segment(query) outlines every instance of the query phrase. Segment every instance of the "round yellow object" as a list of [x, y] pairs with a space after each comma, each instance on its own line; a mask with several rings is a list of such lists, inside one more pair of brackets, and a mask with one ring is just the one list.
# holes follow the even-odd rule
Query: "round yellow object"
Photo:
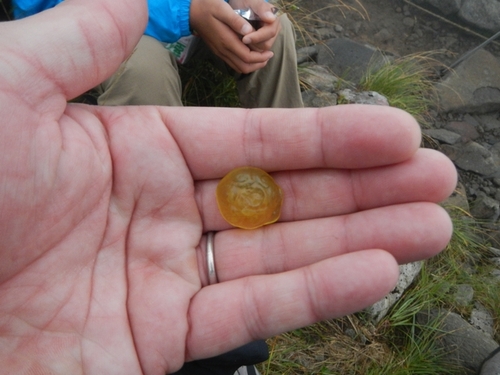
[[216, 190], [216, 197], [218, 206], [221, 213], [225, 220], [233, 226], [245, 229], [253, 229], [276, 222], [280, 216], [283, 199], [283, 194], [282, 190], [268, 173], [261, 169], [253, 167], [242, 167], [233, 170], [226, 175], [219, 183]]

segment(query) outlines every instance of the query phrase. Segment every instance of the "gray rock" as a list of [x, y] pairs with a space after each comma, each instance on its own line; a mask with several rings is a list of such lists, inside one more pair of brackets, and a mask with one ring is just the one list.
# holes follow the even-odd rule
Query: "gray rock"
[[325, 40], [335, 37], [335, 30], [331, 28], [327, 27], [325, 27], [321, 28], [315, 29], [315, 33], [320, 40]]
[[500, 62], [490, 53], [482, 49], [480, 49], [462, 63], [452, 72], [447, 75], [442, 81], [435, 86], [439, 97], [440, 110], [444, 112], [481, 113], [493, 112], [500, 109]]
[[477, 128], [481, 125], [480, 124], [477, 118], [477, 115], [472, 115], [467, 113], [467, 114], [464, 115], [463, 120], [464, 121], [470, 124], [476, 128]]
[[334, 27], [335, 32], [341, 33], [345, 30], [344, 29], [341, 25], [337, 24]]
[[318, 64], [328, 66], [335, 74], [343, 79], [350, 81], [357, 84], [369, 69], [378, 69], [389, 60], [383, 53], [371, 46], [365, 45], [346, 38], [339, 38], [337, 39], [330, 39], [320, 46], [318, 56]]
[[500, 30], [500, 3], [496, 0], [413, 0], [418, 4], [429, 5], [435, 8], [445, 15], [457, 15], [459, 19], [477, 28], [487, 30], [494, 33]]
[[377, 32], [374, 36], [374, 39], [380, 44], [386, 44], [393, 40], [394, 40], [394, 36], [387, 28], [383, 28]]
[[461, 141], [465, 143], [471, 140], [474, 140], [478, 138], [479, 134], [473, 125], [468, 122], [462, 121], [454, 121], [449, 123], [444, 126], [445, 129], [451, 131], [460, 135], [461, 137]]
[[450, 362], [474, 371], [478, 371], [483, 360], [493, 351], [498, 347], [498, 343], [490, 337], [472, 326], [457, 314], [450, 312], [439, 310], [434, 310], [429, 313], [425, 312], [417, 313], [417, 322], [420, 324], [427, 324], [435, 319], [439, 319], [440, 324], [440, 328], [444, 334], [440, 338], [438, 343], [446, 353], [446, 359]]
[[468, 305], [472, 302], [474, 294], [474, 290], [472, 286], [467, 284], [460, 284], [456, 285], [456, 290], [454, 296], [455, 301], [458, 305], [462, 306], [466, 306]]
[[408, 3], [407, 5], [406, 3], [403, 7], [403, 14], [406, 16], [410, 16], [411, 14], [409, 7]]
[[447, 36], [443, 36], [439, 37], [439, 43], [442, 44], [444, 48], [450, 49], [454, 47], [459, 41], [457, 37], [453, 35], [445, 35]]
[[[490, 152], [492, 153], [494, 159], [496, 160], [500, 160], [500, 143], [496, 143], [490, 148]], [[498, 174], [499, 175], [500, 177], [500, 174]], [[499, 162], [500, 164], [500, 161]]]
[[299, 48], [297, 51], [297, 63], [300, 64], [306, 62], [314, 61], [316, 59], [318, 52], [318, 47], [316, 46], [309, 46], [307, 47]]
[[[477, 173], [484, 176], [491, 177], [496, 176], [500, 171], [500, 160], [490, 151], [481, 145], [475, 142], [468, 142], [465, 146], [459, 149], [455, 149], [452, 151], [456, 151], [456, 155], [449, 155], [459, 168]], [[451, 151], [449, 148], [447, 151]]]
[[338, 92], [339, 99], [339, 103], [348, 104], [354, 104], [352, 103], [360, 104], [381, 105], [386, 106], [390, 106], [386, 97], [376, 92], [370, 91], [357, 92], [349, 89], [345, 89]]
[[380, 321], [384, 316], [385, 317], [391, 307], [397, 302], [404, 292], [411, 284], [420, 272], [423, 262], [421, 261], [405, 264], [399, 266], [400, 275], [396, 287], [387, 296], [365, 310], [373, 321], [376, 323]]
[[479, 113], [483, 113], [493, 111], [498, 109], [498, 103], [500, 103], [500, 87], [479, 87], [474, 91], [473, 95], [473, 99], [475, 103], [480, 103], [480, 109], [476, 110]]
[[471, 311], [471, 315], [469, 320], [471, 325], [480, 330], [486, 334], [490, 337], [493, 338], [495, 332], [494, 329], [494, 320], [492, 316], [489, 312], [484, 306], [477, 302], [476, 301], [474, 309]]
[[337, 84], [338, 79], [327, 67], [319, 65], [312, 65], [299, 70], [299, 75], [300, 79], [309, 89], [313, 89], [318, 91], [327, 92], [333, 92]]
[[482, 365], [480, 370], [479, 375], [500, 375], [500, 347], [494, 351], [487, 357]]
[[470, 213], [474, 218], [484, 220], [495, 222], [500, 215], [500, 202], [499, 202], [483, 193], [478, 195], [478, 196], [472, 204]]
[[403, 19], [403, 24], [408, 27], [410, 27], [410, 28], [415, 26], [415, 19], [412, 17], [408, 16]]
[[305, 107], [311, 107], [318, 108], [322, 107], [333, 106], [337, 104], [338, 99], [337, 94], [328, 92], [323, 92], [315, 90], [307, 90], [302, 93], [302, 97]]
[[458, 16], [465, 21], [479, 28], [487, 30], [493, 33], [500, 31], [500, 2], [495, 0], [463, 0], [462, 5], [458, 13]]
[[483, 128], [487, 131], [498, 129], [500, 129], [500, 120], [497, 119], [495, 115], [490, 114], [487, 114], [479, 116], [479, 119]]
[[434, 7], [440, 11], [445, 15], [448, 15], [458, 13], [460, 9], [462, 4], [462, 0], [416, 0], [415, 3], [420, 4], [426, 4], [430, 5]]
[[489, 247], [488, 249], [492, 255], [493, 254], [495, 256], [500, 257], [500, 249], [493, 247]]
[[399, 298], [397, 295], [391, 293], [382, 299], [371, 306], [365, 309], [366, 312], [370, 318], [374, 323], [378, 323], [385, 317], [392, 306], [396, 303]]
[[422, 132], [427, 135], [434, 139], [444, 143], [450, 144], [454, 144], [461, 139], [461, 135], [451, 131], [444, 129], [423, 129]]
[[493, 199], [494, 199], [500, 202], [500, 189], [496, 189], [495, 194], [494, 196], [493, 194]]

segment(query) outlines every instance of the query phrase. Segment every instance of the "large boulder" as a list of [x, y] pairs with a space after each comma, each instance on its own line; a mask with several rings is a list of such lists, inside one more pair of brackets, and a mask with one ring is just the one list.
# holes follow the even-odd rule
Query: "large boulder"
[[493, 33], [500, 31], [500, 2], [496, 0], [464, 0], [458, 14], [460, 18], [476, 27], [487, 30]]
[[434, 310], [430, 312], [424, 312], [417, 314], [417, 324], [426, 325], [438, 318], [440, 332], [442, 332], [438, 343], [446, 353], [447, 360], [452, 363], [470, 370], [476, 373], [479, 369], [482, 362], [500, 345], [488, 335], [471, 325], [459, 315], [455, 313], [442, 310]]
[[415, 3], [420, 4], [427, 4], [434, 7], [440, 11], [445, 15], [449, 15], [454, 14], [459, 12], [462, 4], [462, 0], [416, 0]]
[[440, 111], [445, 112], [476, 113], [486, 113], [500, 110], [500, 61], [490, 53], [481, 48], [464, 61], [453, 71], [447, 74], [442, 81], [436, 85], [439, 101]]
[[361, 78], [371, 69], [376, 70], [389, 61], [389, 58], [380, 51], [370, 45], [362, 44], [346, 38], [329, 39], [321, 45], [317, 57], [318, 64], [328, 66], [334, 74], [344, 80], [350, 81], [356, 84], [360, 82]]

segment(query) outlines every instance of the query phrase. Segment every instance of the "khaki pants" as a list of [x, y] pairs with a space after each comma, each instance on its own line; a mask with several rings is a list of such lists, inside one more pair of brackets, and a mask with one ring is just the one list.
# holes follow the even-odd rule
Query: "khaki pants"
[[[181, 82], [178, 72], [177, 64], [173, 55], [157, 40], [148, 36], [142, 36], [135, 50], [128, 60], [123, 63], [116, 73], [97, 88], [99, 94], [98, 105], [153, 105], [182, 106], [181, 98], [182, 92]], [[238, 93], [242, 106], [246, 108], [291, 108], [303, 106], [297, 72], [294, 29], [285, 14], [281, 16], [282, 29], [273, 46], [272, 50], [274, 54], [265, 67], [247, 75], [236, 76]], [[231, 74], [231, 70], [203, 44], [192, 58], [206, 58], [210, 60], [225, 73]]]

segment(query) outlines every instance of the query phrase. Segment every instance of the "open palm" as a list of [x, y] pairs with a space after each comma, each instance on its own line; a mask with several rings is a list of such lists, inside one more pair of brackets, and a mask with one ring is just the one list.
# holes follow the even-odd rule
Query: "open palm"
[[[452, 164], [439, 153], [418, 149], [420, 133], [413, 119], [401, 111], [378, 107], [346, 106], [316, 110], [260, 110], [135, 107], [94, 107], [66, 103], [109, 76], [134, 48], [146, 21], [146, 5], [134, 0], [71, 0], [35, 17], [0, 25], [0, 297], [0, 369], [10, 374], [162, 374], [177, 370], [186, 361], [220, 354], [247, 342], [318, 321], [356, 311], [378, 300], [392, 288], [397, 278], [397, 263], [430, 257], [446, 246], [452, 228], [445, 212], [433, 203], [444, 199], [453, 189], [456, 177]], [[218, 179], [234, 167], [254, 165], [270, 171], [284, 190], [285, 202], [280, 223], [249, 232], [229, 228], [217, 211], [214, 192]], [[215, 256], [219, 284], [208, 286], [203, 252], [206, 231], [216, 231]]]

